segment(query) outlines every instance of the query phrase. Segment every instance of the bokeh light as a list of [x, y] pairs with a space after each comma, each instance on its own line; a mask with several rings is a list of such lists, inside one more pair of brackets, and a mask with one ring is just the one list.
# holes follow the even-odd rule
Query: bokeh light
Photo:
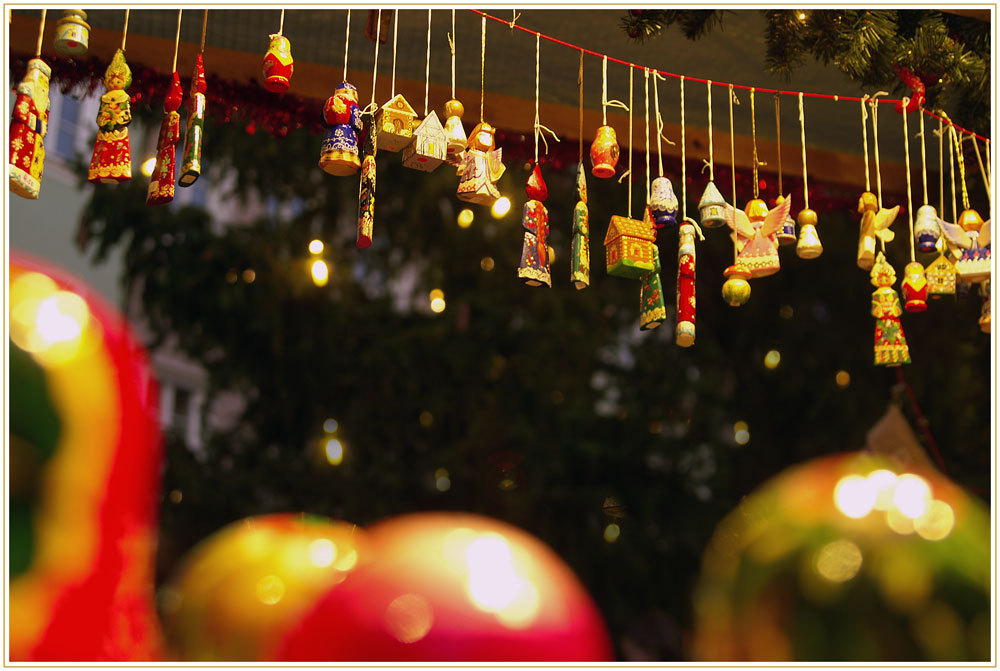
[[331, 437], [325, 444], [325, 452], [328, 463], [335, 466], [341, 464], [343, 459], [344, 453], [343, 446], [340, 440]]
[[605, 528], [603, 534], [604, 540], [608, 543], [613, 543], [620, 537], [620, 526], [616, 523], [610, 523]]
[[928, 483], [922, 478], [913, 474], [905, 474], [900, 476], [896, 484], [893, 495], [893, 505], [905, 516], [913, 520], [921, 517], [926, 512], [931, 499], [931, 492]]
[[440, 289], [433, 289], [429, 294], [430, 306], [431, 310], [436, 313], [440, 313], [444, 311], [446, 307], [446, 303], [444, 297], [444, 292]]
[[285, 589], [284, 582], [277, 576], [272, 574], [265, 576], [258, 581], [256, 588], [257, 597], [260, 602], [266, 605], [273, 605], [279, 602], [284, 595]]
[[10, 338], [16, 346], [49, 364], [67, 363], [79, 353], [86, 339], [88, 325], [91, 321], [89, 309], [84, 299], [71, 291], [59, 291], [53, 280], [40, 273], [28, 272], [20, 275], [10, 283]]
[[766, 353], [764, 360], [764, 364], [766, 368], [771, 369], [775, 369], [779, 364], [781, 359], [781, 355], [779, 351], [772, 349]]
[[336, 558], [336, 546], [329, 538], [318, 538], [309, 545], [309, 559], [313, 566], [320, 568], [324, 568], [332, 565]]
[[310, 253], [316, 255], [322, 253], [324, 248], [324, 243], [318, 239], [314, 239], [309, 243], [308, 248]]
[[929, 505], [926, 512], [914, 521], [914, 526], [918, 535], [927, 540], [938, 541], [947, 537], [955, 526], [955, 516], [952, 507], [948, 504], [939, 500], [932, 500]]
[[737, 444], [742, 445], [746, 445], [750, 439], [749, 428], [747, 422], [741, 420], [734, 423], [734, 439]]
[[866, 479], [875, 492], [876, 498], [874, 505], [875, 510], [885, 511], [889, 510], [892, 505], [894, 489], [898, 479], [896, 474], [886, 469], [877, 469], [868, 475]]
[[326, 433], [334, 433], [339, 429], [339, 424], [337, 420], [332, 418], [327, 418], [323, 424], [323, 428]]
[[156, 157], [150, 157], [143, 162], [140, 169], [142, 174], [147, 177], [151, 176], [154, 170], [156, 161]]
[[450, 475], [448, 470], [444, 468], [439, 468], [435, 470], [434, 476], [436, 489], [441, 492], [445, 492], [449, 490], [451, 486]]
[[846, 370], [840, 370], [836, 373], [835, 378], [836, 383], [840, 388], [845, 388], [849, 386], [851, 380], [851, 376]]
[[845, 539], [839, 539], [824, 546], [817, 555], [816, 562], [816, 570], [824, 578], [832, 582], [839, 583], [849, 580], [857, 574], [861, 567], [863, 559], [861, 551], [855, 543]]
[[418, 420], [420, 424], [423, 428], [428, 428], [432, 426], [434, 422], [434, 416], [430, 411], [424, 410], [419, 415]]
[[243, 271], [242, 276], [244, 282], [248, 283], [252, 283], [255, 281], [256, 275], [255, 271], [251, 268]]
[[866, 516], [875, 506], [877, 495], [877, 491], [871, 482], [864, 477], [854, 474], [842, 477], [837, 483], [834, 489], [834, 501], [837, 508], [846, 516], [857, 519]]
[[483, 271], [490, 272], [494, 269], [495, 263], [493, 258], [489, 256], [484, 256], [481, 260], [480, 264]]
[[508, 213], [511, 207], [511, 201], [506, 197], [501, 197], [495, 201], [491, 209], [492, 215], [496, 218], [502, 218]]
[[329, 275], [328, 267], [324, 260], [320, 259], [316, 259], [311, 265], [311, 274], [314, 284], [321, 287], [326, 285], [328, 281]]

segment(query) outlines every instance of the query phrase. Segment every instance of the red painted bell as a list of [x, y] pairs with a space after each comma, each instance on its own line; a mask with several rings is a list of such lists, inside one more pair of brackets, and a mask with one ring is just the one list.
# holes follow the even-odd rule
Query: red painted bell
[[175, 70], [172, 75], [171, 83], [164, 100], [164, 108], [166, 112], [173, 112], [178, 110], [181, 105], [183, 97], [183, 92], [178, 74]]
[[527, 181], [525, 191], [528, 199], [541, 201], [545, 201], [548, 195], [547, 188], [540, 169], [540, 166], [536, 163]]

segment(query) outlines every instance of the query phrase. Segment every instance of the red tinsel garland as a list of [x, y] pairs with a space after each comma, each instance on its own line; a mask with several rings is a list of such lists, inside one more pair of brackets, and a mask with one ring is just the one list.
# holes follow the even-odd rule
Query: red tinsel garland
[[[217, 122], [244, 124], [246, 132], [253, 134], [263, 129], [278, 138], [300, 128], [318, 136], [324, 130], [320, 122], [322, 101], [287, 94], [277, 97], [254, 81], [240, 83], [209, 74], [206, 96], [207, 115]], [[91, 94], [101, 86], [107, 63], [94, 58], [79, 61], [57, 56], [47, 61], [52, 69], [51, 81], [62, 93]], [[138, 64], [132, 66], [133, 83], [129, 90], [133, 105], [161, 106], [172, 76]], [[853, 189], [832, 183], [814, 182], [810, 187], [810, 200], [817, 212], [854, 211], [861, 188], [859, 180], [859, 188]], [[496, 135], [497, 144], [503, 148], [505, 162], [510, 166], [533, 161], [534, 140], [526, 134], [499, 129]], [[547, 155], [540, 157], [539, 162], [556, 171], [570, 169], [578, 163], [577, 142], [564, 141], [553, 145]], [[707, 182], [707, 176], [700, 173], [701, 159], [688, 160], [687, 190], [690, 204], [697, 202]], [[769, 201], [776, 196], [777, 174], [761, 172], [759, 186], [762, 198]], [[28, 55], [17, 54], [10, 57], [11, 82], [18, 82], [27, 68]], [[783, 184], [796, 202], [802, 202], [802, 181], [786, 175]], [[749, 194], [753, 191], [751, 171], [737, 171], [738, 193]], [[664, 157], [664, 174], [678, 177], [682, 171], [680, 157]], [[716, 165], [716, 183], [729, 184], [731, 180], [729, 167]], [[646, 179], [636, 157], [635, 181]], [[689, 216], [697, 217], [697, 211], [689, 206]], [[181, 81], [186, 91], [190, 82], [187, 78]], [[620, 161], [619, 172], [626, 168]], [[680, 184], [675, 189], [680, 195]]]

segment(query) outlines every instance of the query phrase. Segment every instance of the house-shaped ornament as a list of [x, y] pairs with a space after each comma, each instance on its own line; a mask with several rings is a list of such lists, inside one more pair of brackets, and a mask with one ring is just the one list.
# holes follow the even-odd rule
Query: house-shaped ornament
[[446, 158], [447, 138], [444, 128], [435, 111], [431, 111], [426, 118], [422, 120], [413, 133], [413, 141], [402, 150], [402, 161], [404, 166], [423, 171], [430, 172], [436, 169]]
[[654, 269], [653, 247], [656, 235], [655, 230], [649, 223], [621, 216], [614, 215], [611, 218], [604, 242], [606, 254], [606, 265], [608, 274], [633, 279], [640, 279]]
[[947, 258], [944, 254], [941, 254], [926, 267], [925, 274], [928, 285], [928, 293], [933, 297], [938, 297], [942, 295], [954, 295], [956, 292], [956, 271], [953, 262]]
[[401, 94], [397, 94], [381, 107], [376, 118], [377, 140], [377, 146], [379, 150], [400, 151], [411, 142], [413, 135], [413, 123], [417, 114]]

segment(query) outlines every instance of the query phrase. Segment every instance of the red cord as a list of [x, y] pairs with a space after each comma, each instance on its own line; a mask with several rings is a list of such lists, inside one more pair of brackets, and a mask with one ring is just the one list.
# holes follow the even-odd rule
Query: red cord
[[[639, 66], [632, 63], [599, 53], [529, 29], [517, 24], [476, 9], [470, 9], [470, 11], [503, 24], [560, 45], [616, 63], [640, 70], [645, 70], [645, 66]], [[767, 93], [777, 93], [783, 95], [799, 96], [799, 92], [747, 86], [732, 83], [733, 88], [750, 91], [752, 87], [756, 92]], [[865, 99], [857, 97], [803, 92], [804, 97], [860, 102]], [[989, 143], [990, 139], [971, 132], [954, 124], [949, 121], [945, 121], [961, 132], [972, 135], [985, 142]], [[680, 79], [682, 75], [650, 68], [650, 70], [664, 76]], [[689, 76], [683, 76], [686, 81], [708, 83], [710, 80]], [[876, 101], [881, 104], [889, 103], [893, 104], [901, 103], [901, 100], [880, 98]], [[711, 83], [718, 86], [729, 87], [729, 83], [711, 80]], [[941, 118], [923, 108], [923, 112], [937, 119]]]
[[947, 474], [947, 469], [933, 437], [929, 430], [928, 422], [922, 413], [912, 390], [904, 378], [901, 367], [896, 367], [896, 373], [897, 381], [902, 386], [906, 393], [919, 426], [938, 466], [943, 473]]

